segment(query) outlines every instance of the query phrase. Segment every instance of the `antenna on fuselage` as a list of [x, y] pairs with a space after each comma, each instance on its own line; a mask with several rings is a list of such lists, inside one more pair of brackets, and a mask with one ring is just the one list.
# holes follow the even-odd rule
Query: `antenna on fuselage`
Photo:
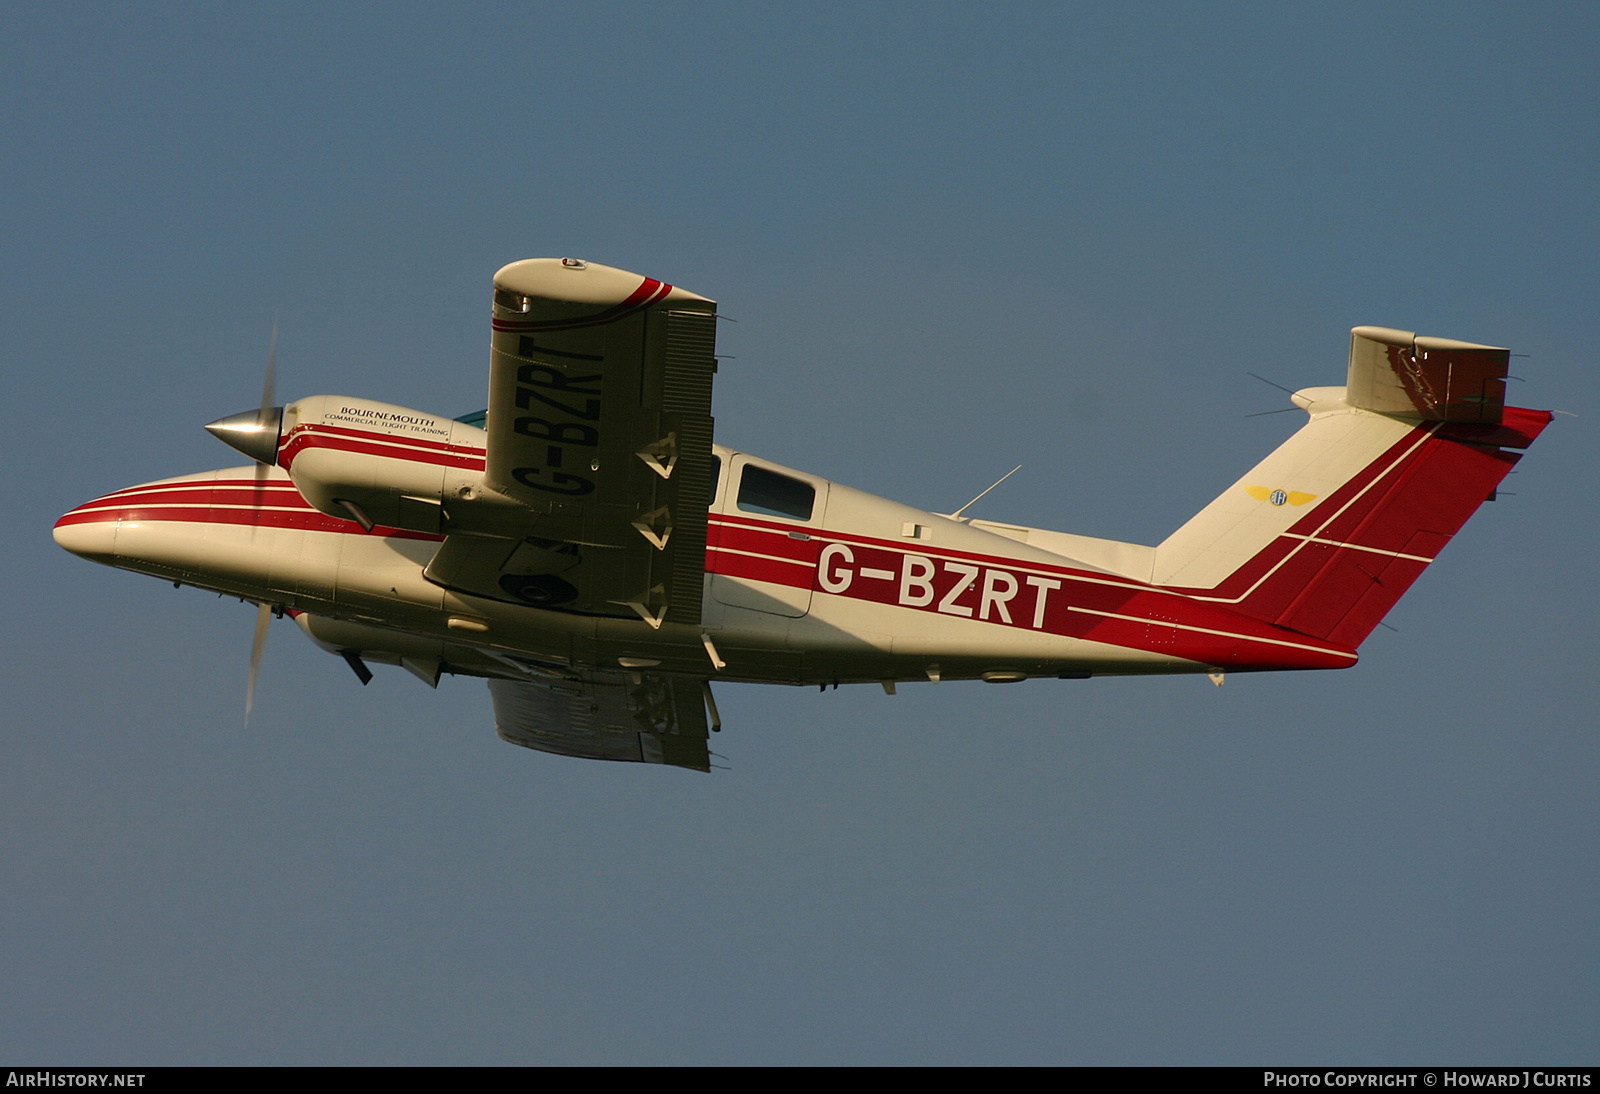
[[964, 512], [1011, 476], [1024, 465], [1018, 465], [1003, 476], [989, 487], [953, 513], [949, 515], [951, 519], [960, 520]]

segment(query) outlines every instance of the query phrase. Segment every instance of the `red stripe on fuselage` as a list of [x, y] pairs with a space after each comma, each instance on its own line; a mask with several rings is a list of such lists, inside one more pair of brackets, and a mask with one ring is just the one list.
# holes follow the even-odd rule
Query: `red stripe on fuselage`
[[[87, 510], [81, 507], [66, 514], [56, 522], [56, 526], [103, 522], [142, 523], [178, 523], [252, 526], [327, 532], [359, 536], [365, 535], [354, 522], [329, 516], [313, 509], [297, 510], [281, 510], [241, 507], [186, 508], [138, 505], [117, 509]], [[442, 541], [441, 535], [377, 525], [370, 534], [376, 537]]]
[[415, 442], [386, 435], [320, 426], [306, 425], [294, 427], [279, 450], [278, 464], [286, 470], [291, 469], [293, 461], [302, 451], [321, 448], [477, 471], [482, 471], [485, 466], [483, 450], [461, 446], [444, 446], [448, 450], [414, 447]]
[[313, 430], [317, 432], [363, 439], [380, 440], [397, 445], [483, 457], [485, 449], [475, 446], [436, 441], [406, 435], [342, 426], [319, 422], [307, 422], [296, 425], [289, 433], [291, 437], [301, 430]]
[[[1065, 574], [1083, 579], [1136, 588], [1150, 588], [1147, 584], [1111, 573], [1073, 567], [1064, 560], [1060, 565], [1020, 560], [1013, 557], [947, 548], [924, 547], [913, 551], [906, 541], [826, 529], [807, 529], [803, 532], [811, 542], [809, 557], [815, 558], [821, 547], [834, 542], [885, 548], [900, 552], [977, 562], [981, 564], [1000, 563], [1042, 574]], [[781, 534], [786, 540], [795, 527], [761, 519], [729, 514], [710, 514], [707, 545], [736, 547], [770, 555], [784, 554], [786, 549], [772, 543], [765, 548], [754, 546], [755, 541], [740, 542], [729, 538], [734, 532], [760, 531]], [[790, 547], [786, 557], [802, 557]]]
[[77, 508], [81, 510], [134, 505], [185, 504], [199, 506], [214, 504], [275, 507], [280, 508], [312, 508], [292, 486], [277, 489], [245, 487], [231, 487], [215, 488], [209, 482], [197, 488], [166, 489], [112, 494]]
[[438, 541], [444, 536], [378, 525], [367, 534], [353, 521], [321, 513], [305, 501], [289, 480], [198, 479], [136, 486], [109, 494], [73, 509], [56, 521], [57, 526], [107, 522], [147, 522], [242, 525]]
[[931, 549], [915, 550], [900, 542], [816, 530], [807, 541], [790, 539], [791, 526], [741, 517], [713, 517], [708, 538], [707, 570], [715, 574], [813, 590], [818, 593], [1155, 652], [1177, 658], [1230, 668], [1298, 668], [1341, 667], [1354, 662], [1354, 653], [1345, 647], [1290, 632], [1253, 618], [1173, 592], [1110, 575], [974, 552]]
[[234, 487], [288, 492], [299, 498], [299, 493], [291, 481], [282, 478], [257, 480], [249, 479], [203, 479], [147, 484], [123, 489], [103, 496], [91, 504], [98, 504], [114, 498], [141, 496], [154, 493], [181, 492], [197, 492], [222, 487]]

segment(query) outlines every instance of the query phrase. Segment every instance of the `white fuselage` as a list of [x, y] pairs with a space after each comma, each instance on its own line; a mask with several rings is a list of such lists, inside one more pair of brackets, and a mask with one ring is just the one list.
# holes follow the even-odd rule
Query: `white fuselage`
[[[132, 487], [81, 506], [62, 518], [55, 536], [69, 550], [108, 564], [286, 609], [326, 647], [491, 676], [504, 657], [566, 665], [648, 665], [655, 671], [744, 681], [810, 683], [977, 678], [1005, 681], [1041, 676], [1342, 667], [1356, 660], [1351, 652], [1113, 571], [1115, 559], [1150, 550], [1012, 526], [951, 519], [718, 447], [720, 473], [709, 511], [705, 590], [699, 627], [551, 610], [458, 593], [423, 576], [443, 536], [380, 524], [371, 531], [313, 506], [284, 469], [264, 466], [227, 469]], [[814, 502], [804, 518], [745, 505], [738, 485], [751, 467], [814, 489]], [[472, 427], [458, 425], [451, 449], [465, 455], [445, 472], [456, 492], [472, 490]], [[1058, 553], [1073, 541], [1104, 547], [1101, 567]], [[1030, 536], [1058, 548], [1053, 551], [1027, 542]]]

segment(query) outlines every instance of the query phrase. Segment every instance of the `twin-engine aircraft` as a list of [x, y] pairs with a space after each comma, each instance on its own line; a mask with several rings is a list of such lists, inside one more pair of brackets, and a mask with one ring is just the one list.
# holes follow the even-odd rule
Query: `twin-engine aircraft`
[[255, 463], [121, 489], [70, 511], [54, 527], [57, 543], [84, 558], [241, 598], [259, 605], [250, 691], [270, 615], [288, 612], [317, 645], [343, 658], [365, 685], [373, 662], [400, 665], [434, 687], [443, 673], [487, 677], [500, 737], [561, 755], [709, 769], [708, 732], [720, 728], [710, 681], [786, 684], [897, 683], [1147, 674], [1346, 668], [1359, 645], [1546, 427], [1551, 414], [1504, 405], [1508, 350], [1376, 327], [1352, 330], [1346, 386], [1302, 389], [1291, 396], [1310, 421], [1157, 547], [919, 510], [713, 443], [714, 301], [654, 279], [575, 259], [533, 259], [506, 265], [494, 277], [489, 409], [457, 420], [363, 399], [325, 394], [271, 407], [271, 363], [263, 407], [206, 426]]

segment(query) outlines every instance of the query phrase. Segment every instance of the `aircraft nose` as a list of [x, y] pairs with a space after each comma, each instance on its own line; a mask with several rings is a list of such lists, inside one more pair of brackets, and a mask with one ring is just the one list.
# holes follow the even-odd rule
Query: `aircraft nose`
[[115, 513], [94, 512], [95, 502], [90, 502], [67, 513], [54, 525], [53, 536], [57, 544], [68, 551], [81, 557], [108, 565], [114, 564], [117, 517]]

